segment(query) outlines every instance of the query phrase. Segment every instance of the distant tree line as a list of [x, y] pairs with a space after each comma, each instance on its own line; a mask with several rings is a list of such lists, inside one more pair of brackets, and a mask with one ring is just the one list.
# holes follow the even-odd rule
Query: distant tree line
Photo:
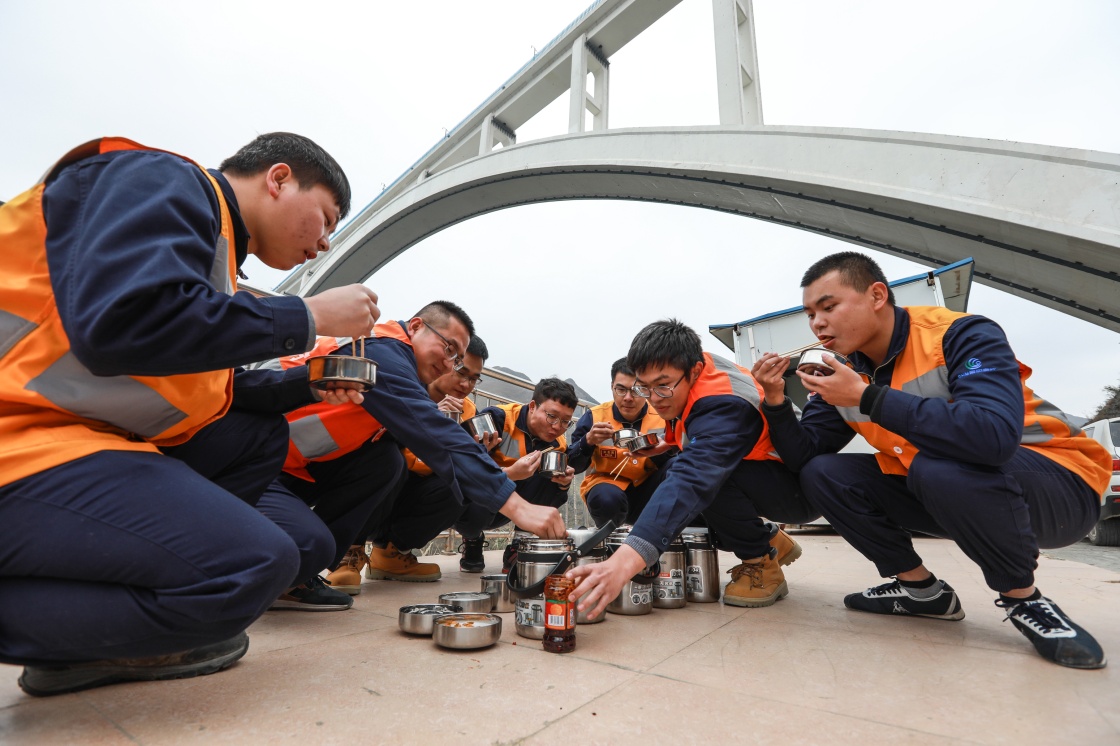
[[1102, 389], [1109, 396], [1096, 413], [1090, 418], [1090, 422], [1108, 418], [1120, 417], [1120, 385], [1114, 386], [1106, 386]]

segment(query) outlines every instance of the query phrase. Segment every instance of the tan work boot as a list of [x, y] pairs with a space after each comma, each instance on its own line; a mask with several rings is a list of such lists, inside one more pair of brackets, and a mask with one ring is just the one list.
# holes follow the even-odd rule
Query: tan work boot
[[802, 554], [802, 548], [791, 536], [776, 526], [776, 524], [772, 524], [776, 532], [771, 535], [769, 544], [776, 552], [777, 563], [782, 566], [787, 566], [797, 560]]
[[364, 550], [364, 545], [352, 545], [340, 563], [326, 578], [332, 588], [353, 596], [359, 595], [361, 591], [361, 569], [368, 563], [369, 559]]
[[432, 582], [440, 579], [441, 573], [439, 566], [433, 563], [421, 563], [409, 552], [402, 554], [390, 541], [385, 548], [373, 546], [369, 557], [366, 578], [393, 580], [412, 582]]
[[724, 604], [746, 607], [762, 607], [769, 606], [788, 594], [788, 588], [778, 560], [766, 556], [746, 561], [728, 571], [732, 579], [724, 589]]

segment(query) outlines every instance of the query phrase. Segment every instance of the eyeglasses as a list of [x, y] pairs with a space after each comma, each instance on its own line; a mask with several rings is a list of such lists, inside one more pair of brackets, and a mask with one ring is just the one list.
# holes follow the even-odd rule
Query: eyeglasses
[[454, 370], [459, 373], [464, 367], [462, 358], [459, 353], [457, 347], [445, 337], [428, 322], [421, 319], [423, 324], [445, 343], [444, 353], [447, 358], [454, 361]]
[[642, 398], [649, 399], [653, 394], [662, 399], [670, 398], [673, 394], [675, 389], [684, 379], [687, 374], [683, 374], [674, 384], [668, 385], [661, 385], [650, 387], [643, 385], [635, 384], [632, 389], [635, 395]]
[[480, 374], [474, 375], [472, 376], [468, 374], [468, 371], [464, 363], [464, 365], [455, 368], [454, 372], [467, 382], [469, 383], [472, 388], [476, 387], [484, 377]]
[[613, 390], [614, 394], [619, 397], [624, 397], [628, 394], [635, 394], [633, 387], [626, 387], [619, 385], [614, 385]]
[[565, 430], [572, 425], [575, 421], [574, 419], [562, 419], [557, 415], [542, 409], [541, 411], [550, 424], [561, 424]]

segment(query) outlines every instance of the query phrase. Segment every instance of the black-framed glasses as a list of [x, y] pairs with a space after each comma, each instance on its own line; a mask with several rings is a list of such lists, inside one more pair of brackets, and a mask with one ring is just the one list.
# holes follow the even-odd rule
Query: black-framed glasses
[[471, 388], [476, 387], [483, 379], [482, 374], [470, 375], [465, 365], [455, 367], [454, 372], [457, 374], [463, 379], [470, 384]]
[[573, 419], [561, 419], [560, 416], [542, 409], [541, 411], [550, 424], [560, 424], [566, 429], [572, 425], [576, 421]]
[[457, 347], [426, 321], [421, 319], [423, 324], [445, 343], [444, 353], [447, 358], [454, 361], [454, 370], [459, 373], [464, 367], [462, 358], [458, 351]]
[[619, 397], [624, 397], [628, 394], [634, 394], [634, 387], [627, 387], [619, 385], [614, 385], [613, 390], [614, 394]]
[[670, 398], [673, 394], [676, 387], [683, 381], [687, 374], [684, 374], [674, 383], [670, 385], [660, 385], [651, 387], [635, 383], [632, 389], [635, 395], [642, 398], [649, 399], [653, 394], [662, 399]]

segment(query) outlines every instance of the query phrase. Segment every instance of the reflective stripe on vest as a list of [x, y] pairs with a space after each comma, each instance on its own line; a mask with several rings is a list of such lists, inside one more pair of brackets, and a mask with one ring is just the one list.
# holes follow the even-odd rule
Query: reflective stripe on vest
[[[155, 451], [157, 446], [183, 443], [199, 430], [225, 414], [232, 398], [232, 370], [166, 376], [95, 376], [73, 354], [56, 305], [46, 260], [46, 222], [41, 208], [46, 179], [0, 207], [0, 245], [5, 253], [5, 270], [0, 280], [0, 400], [5, 408], [0, 427], [4, 448], [0, 458], [0, 485], [105, 449]], [[216, 179], [192, 160], [176, 156], [200, 169], [213, 189], [220, 212], [220, 234], [215, 240], [215, 257], [207, 279], [216, 290], [231, 295], [235, 290], [232, 214]], [[85, 157], [121, 150], [155, 150], [121, 138], [106, 138], [81, 145], [52, 167], [50, 176]]]
[[703, 352], [704, 365], [696, 381], [691, 385], [684, 410], [679, 418], [675, 421], [672, 436], [669, 441], [684, 450], [690, 442], [686, 432], [685, 423], [694, 404], [701, 398], [718, 395], [734, 395], [750, 404], [758, 414], [762, 423], [762, 433], [752, 449], [742, 460], [781, 460], [770, 440], [768, 424], [760, 408], [765, 394], [748, 370], [725, 359]]
[[[580, 495], [585, 498], [592, 487], [604, 483], [612, 484], [624, 490], [642, 484], [657, 468], [650, 458], [636, 454], [628, 454], [621, 448], [614, 446], [612, 441], [608, 440], [594, 447], [591, 462], [580, 485]], [[647, 404], [647, 410], [637, 427], [642, 434], [656, 434], [663, 438], [665, 431], [665, 421]], [[624, 427], [623, 423], [614, 419], [614, 402], [606, 402], [591, 409], [592, 423], [609, 422], [615, 431]]]
[[[306, 467], [310, 462], [332, 460], [353, 452], [366, 443], [379, 438], [385, 431], [384, 427], [364, 406], [351, 403], [336, 405], [324, 401], [305, 406], [285, 415], [289, 423], [289, 448], [283, 471], [309, 481], [313, 481]], [[284, 370], [305, 364], [310, 356], [329, 354], [353, 341], [349, 338], [320, 337], [311, 352], [280, 358], [280, 367]], [[373, 337], [395, 339], [411, 347], [411, 341], [403, 326], [398, 322], [375, 325]]]
[[[519, 403], [512, 403], [499, 406], [498, 409], [505, 411], [505, 420], [503, 426], [503, 438], [497, 449], [491, 452], [492, 457], [499, 466], [508, 467], [527, 454], [526, 433], [516, 426], [523, 405]], [[557, 440], [558, 446], [554, 449], [562, 452], [566, 451], [567, 445], [566, 438], [562, 434]]]
[[[1094, 440], [1085, 436], [1076, 420], [1050, 403], [1037, 397], [1026, 382], [1033, 371], [1017, 360], [1024, 401], [1025, 418], [1020, 443], [1072, 471], [1100, 493], [1111, 479], [1111, 461], [1106, 451]], [[943, 338], [952, 323], [968, 315], [951, 311], [941, 307], [906, 307], [911, 320], [907, 344], [895, 359], [890, 388], [918, 396], [952, 401], [948, 369], [944, 359]], [[876, 424], [856, 407], [836, 407], [846, 423], [862, 436], [877, 450], [876, 459], [882, 471], [888, 474], [905, 475], [918, 451], [907, 439]], [[860, 374], [864, 381], [870, 383], [869, 375]]]

